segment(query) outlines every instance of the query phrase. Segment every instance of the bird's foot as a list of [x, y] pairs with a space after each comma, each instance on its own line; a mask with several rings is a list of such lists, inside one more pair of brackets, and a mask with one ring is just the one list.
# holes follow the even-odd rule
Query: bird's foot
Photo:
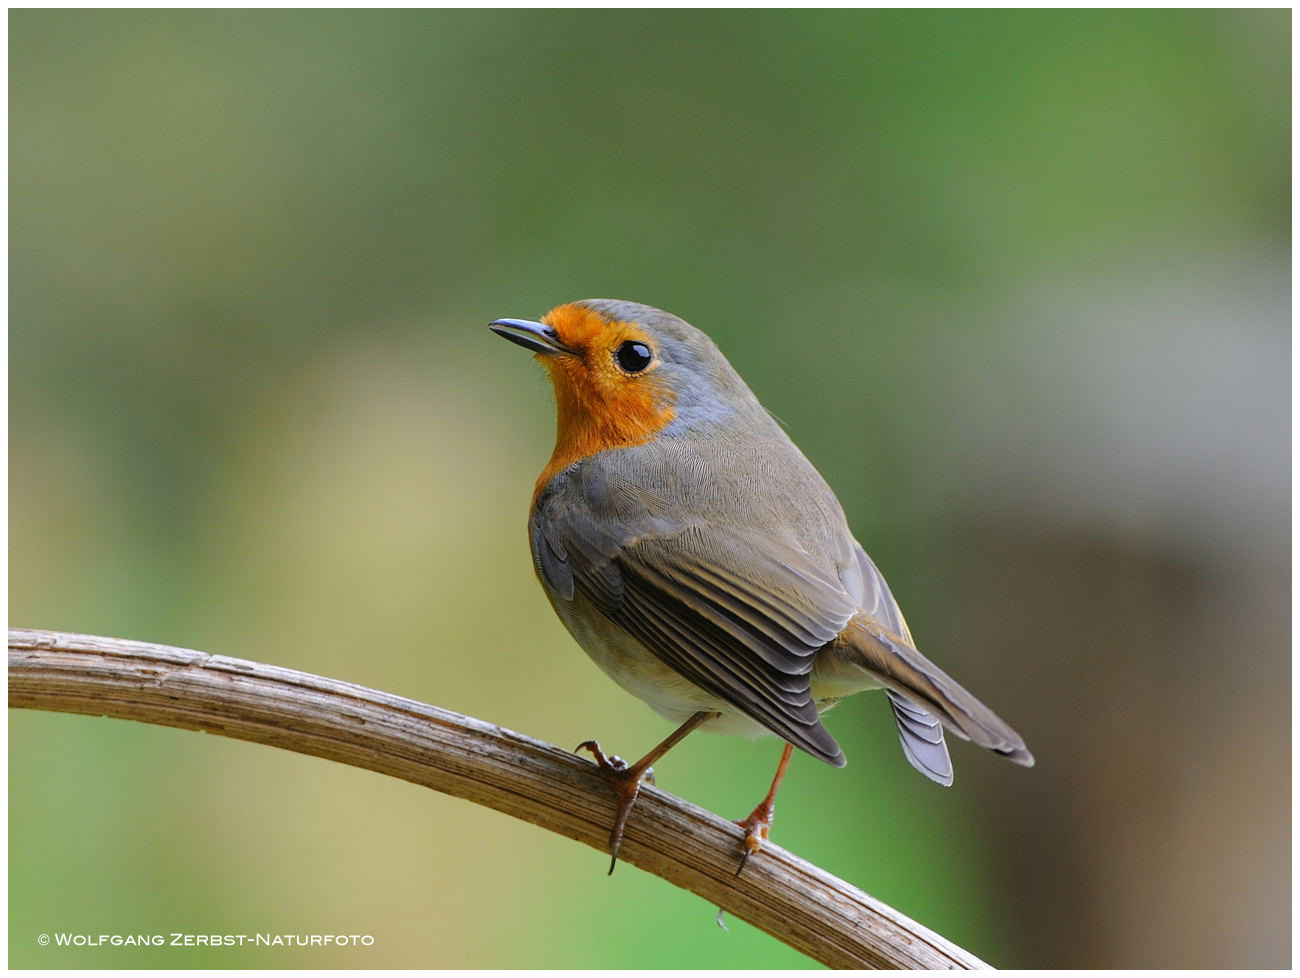
[[735, 875], [739, 878], [749, 857], [761, 851], [764, 842], [768, 839], [771, 826], [774, 819], [774, 805], [766, 800], [756, 807], [746, 819], [735, 821], [737, 825], [746, 831], [743, 843], [744, 853], [740, 864]]
[[609, 840], [611, 859], [609, 873], [614, 871], [626, 824], [639, 792], [642, 783], [654, 783], [653, 767], [639, 765], [630, 766], [620, 756], [604, 754], [596, 741], [586, 741], [579, 745], [574, 751], [588, 750], [592, 753], [601, 772], [612, 785], [619, 800], [619, 806]]

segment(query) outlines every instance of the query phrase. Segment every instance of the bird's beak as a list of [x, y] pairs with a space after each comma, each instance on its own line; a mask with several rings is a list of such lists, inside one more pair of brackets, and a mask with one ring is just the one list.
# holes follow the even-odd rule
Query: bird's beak
[[560, 342], [554, 329], [544, 324], [527, 320], [511, 319], [499, 319], [489, 324], [489, 328], [498, 335], [538, 354], [548, 356], [573, 355], [574, 351]]

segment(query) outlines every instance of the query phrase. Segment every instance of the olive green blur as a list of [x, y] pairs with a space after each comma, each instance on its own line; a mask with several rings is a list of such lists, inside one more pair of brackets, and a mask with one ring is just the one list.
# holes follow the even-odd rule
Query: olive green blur
[[[303, 669], [421, 699], [570, 747], [587, 738], [637, 757], [670, 727], [601, 674], [563, 630], [533, 577], [524, 528], [533, 480], [550, 452], [554, 419], [544, 373], [484, 327], [590, 295], [636, 300], [672, 311], [707, 331], [826, 478], [899, 600], [920, 648], [1015, 725], [1039, 760], [1027, 771], [954, 739], [952, 789], [919, 777], [902, 757], [884, 696], [855, 696], [825, 718], [850, 763], [840, 771], [799, 755], [783, 786], [773, 838], [1001, 967], [1288, 967], [1290, 963], [1290, 11], [316, 11], [20, 11], [10, 23], [10, 624], [158, 641]], [[222, 738], [91, 717], [12, 712], [9, 727], [9, 964], [16, 967], [795, 968], [809, 960], [685, 892], [627, 865], [606, 879], [607, 856], [483, 808], [356, 769]], [[766, 791], [780, 744], [696, 734], [658, 765], [659, 786], [735, 818]], [[57, 947], [59, 935], [159, 935], [372, 934], [370, 948]]]

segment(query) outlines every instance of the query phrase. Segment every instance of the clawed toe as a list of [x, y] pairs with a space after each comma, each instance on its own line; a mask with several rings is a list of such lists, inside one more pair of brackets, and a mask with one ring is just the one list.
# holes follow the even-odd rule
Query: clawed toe
[[584, 741], [574, 751], [588, 750], [592, 753], [601, 772], [612, 785], [619, 800], [619, 806], [609, 840], [611, 859], [609, 873], [614, 871], [626, 824], [643, 782], [654, 783], [653, 769], [639, 765], [630, 766], [618, 755], [605, 755], [596, 741]]
[[736, 821], [737, 826], [745, 830], [746, 834], [743, 843], [744, 850], [740, 864], [735, 875], [740, 876], [749, 858], [762, 850], [763, 844], [768, 838], [774, 814], [772, 806], [761, 803], [746, 819]]
[[747, 831], [743, 844], [748, 853], [756, 853], [761, 851], [763, 843], [768, 839], [771, 825], [769, 821], [763, 820], [756, 820], [752, 817], [746, 820], [737, 820], [735, 824]]
[[720, 715], [713, 711], [699, 711], [691, 716], [668, 737], [635, 764], [630, 766], [618, 756], [605, 756], [596, 740], [583, 741], [574, 752], [586, 750], [592, 753], [599, 769], [614, 787], [620, 803], [609, 841], [611, 853], [610, 874], [614, 870], [626, 823], [643, 782], [654, 783], [652, 764], [696, 727]]
[[768, 838], [774, 815], [774, 803], [777, 792], [789, 764], [793, 749], [792, 744], [786, 743], [769, 791], [765, 797], [747, 818], [736, 823], [747, 832], [743, 841], [744, 853], [736, 873], [736, 878], [740, 876], [750, 856], [761, 851], [763, 844]]
[[628, 765], [622, 758], [616, 755], [605, 755], [596, 740], [589, 740], [581, 743], [574, 750], [575, 754], [584, 750], [589, 751], [602, 771], [611, 774], [617, 774], [627, 770]]
[[[617, 780], [623, 780], [631, 777], [632, 769], [624, 759], [617, 755], [605, 755], [596, 741], [588, 740], [578, 745], [575, 749], [575, 753], [585, 750], [591, 752], [598, 766], [602, 772]], [[655, 784], [654, 770], [651, 766], [641, 771], [640, 780], [650, 784]]]

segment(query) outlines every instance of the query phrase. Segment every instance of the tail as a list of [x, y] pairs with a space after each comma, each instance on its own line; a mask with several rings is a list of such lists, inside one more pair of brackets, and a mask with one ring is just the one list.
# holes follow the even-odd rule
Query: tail
[[944, 786], [950, 786], [953, 782], [953, 769], [944, 739], [942, 725], [934, 716], [891, 689], [886, 691], [891, 703], [900, 740], [905, 756], [912, 766], [932, 780]]
[[992, 711], [899, 636], [872, 619], [860, 615], [851, 621], [843, 636], [857, 665], [888, 690], [906, 755], [916, 768], [940, 783], [951, 783], [951, 769], [938, 762], [935, 747], [944, 752], [941, 734], [929, 713], [957, 736], [999, 753], [1016, 763], [1031, 767], [1035, 762], [1020, 736]]

